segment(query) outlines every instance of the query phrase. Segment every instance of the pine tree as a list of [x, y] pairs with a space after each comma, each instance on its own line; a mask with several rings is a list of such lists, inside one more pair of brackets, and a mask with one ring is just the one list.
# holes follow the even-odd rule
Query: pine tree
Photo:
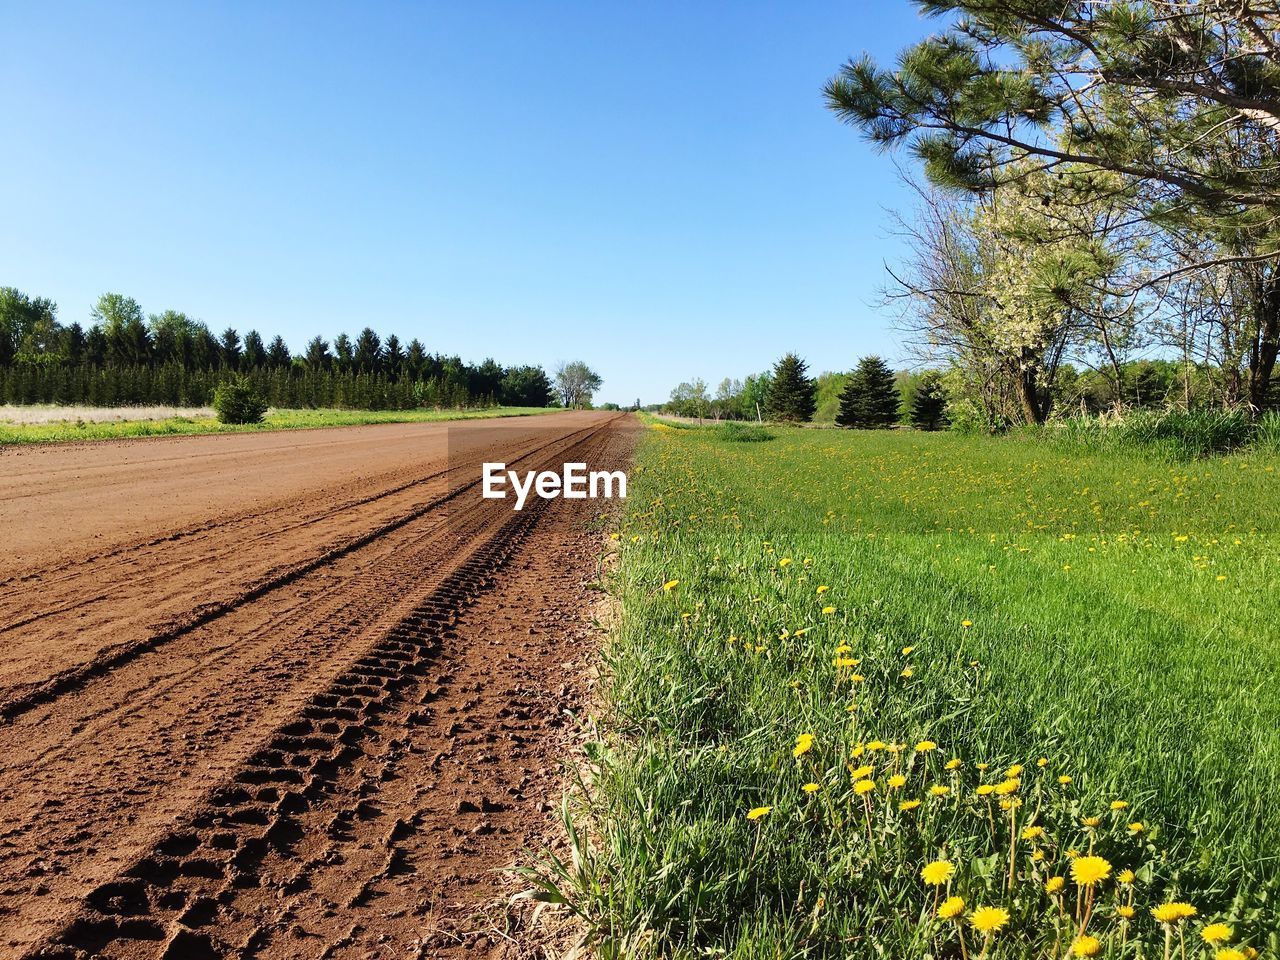
[[892, 370], [877, 356], [869, 356], [860, 361], [857, 368], [850, 376], [839, 398], [839, 411], [835, 420], [839, 426], [873, 429], [891, 427], [897, 421], [900, 397]]
[[805, 422], [811, 420], [816, 409], [814, 381], [806, 375], [807, 364], [793, 353], [789, 353], [778, 361], [774, 368], [766, 400], [766, 413], [771, 419], [784, 421]]
[[910, 415], [912, 425], [919, 429], [931, 431], [940, 429], [947, 421], [945, 410], [947, 398], [941, 375], [936, 371], [928, 371], [921, 376], [912, 399]]

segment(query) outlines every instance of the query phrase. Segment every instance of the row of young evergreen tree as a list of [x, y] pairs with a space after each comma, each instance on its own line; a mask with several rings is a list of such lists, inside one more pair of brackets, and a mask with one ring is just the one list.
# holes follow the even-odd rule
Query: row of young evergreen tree
[[505, 367], [490, 358], [473, 366], [456, 357], [428, 353], [417, 337], [404, 344], [394, 333], [384, 339], [367, 326], [353, 339], [343, 332], [331, 344], [319, 335], [310, 340], [301, 354], [293, 354], [280, 335], [268, 340], [252, 329], [242, 337], [230, 326], [216, 337], [205, 324], [173, 310], [147, 317], [134, 299], [111, 293], [103, 295], [93, 309], [88, 330], [78, 323], [60, 324], [54, 302], [5, 287], [0, 288], [0, 402], [45, 403], [208, 405], [218, 384], [243, 377], [273, 406], [395, 409], [494, 405], [547, 406], [553, 402], [553, 384], [544, 369], [535, 365]]
[[[876, 429], [891, 428], [900, 422], [903, 402], [895, 374], [879, 356], [870, 356], [862, 359], [846, 381], [839, 397], [839, 408], [834, 421], [838, 426], [847, 428]], [[766, 409], [770, 419], [789, 422], [809, 422], [816, 411], [816, 383], [808, 374], [807, 364], [795, 354], [788, 353], [773, 368], [767, 396]], [[946, 394], [938, 371], [928, 371], [919, 378], [909, 406], [909, 422], [919, 429], [936, 430], [946, 425]]]

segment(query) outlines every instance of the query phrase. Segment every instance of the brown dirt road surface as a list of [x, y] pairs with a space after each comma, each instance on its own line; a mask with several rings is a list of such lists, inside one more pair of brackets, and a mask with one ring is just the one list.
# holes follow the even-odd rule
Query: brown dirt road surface
[[588, 584], [597, 577], [600, 501], [531, 500], [523, 512], [479, 496], [480, 462], [495, 459], [525, 471], [585, 460], [593, 469], [626, 467], [637, 428], [631, 417], [567, 412], [526, 420], [396, 425], [11, 449], [0, 456], [0, 958], [365, 958], [527, 955], [518, 925], [491, 908], [505, 887], [501, 870], [548, 836], [573, 714], [581, 705], [594, 636], [589, 623]]

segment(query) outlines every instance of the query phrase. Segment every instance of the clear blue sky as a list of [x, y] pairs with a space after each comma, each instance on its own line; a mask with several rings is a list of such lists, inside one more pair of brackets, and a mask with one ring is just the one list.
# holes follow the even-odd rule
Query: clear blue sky
[[906, 0], [744, 3], [478, 2], [441, 3], [6, 4], [0, 15], [6, 50], [0, 62], [7, 144], [0, 154], [0, 283], [56, 299], [63, 322], [86, 322], [92, 301], [108, 290], [132, 295], [149, 313], [176, 307], [221, 329], [281, 333], [295, 350], [311, 335], [374, 329], [422, 339], [429, 350], [509, 363], [585, 359], [605, 377], [600, 401], [662, 400], [680, 379], [744, 376], [795, 349], [817, 370], [846, 368], [868, 351], [900, 359], [898, 339], [874, 303], [895, 246], [883, 208], [906, 203], [891, 163], [823, 109], [819, 88], [846, 58], [866, 50], [885, 58], [932, 29]]

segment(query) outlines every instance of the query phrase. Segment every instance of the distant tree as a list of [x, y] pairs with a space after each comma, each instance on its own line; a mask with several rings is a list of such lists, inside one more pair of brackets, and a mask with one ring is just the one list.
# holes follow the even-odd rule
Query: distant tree
[[793, 353], [788, 353], [778, 361], [773, 370], [767, 397], [766, 412], [771, 419], [796, 422], [807, 422], [812, 419], [816, 408], [814, 383], [807, 375], [807, 364]]
[[266, 348], [260, 335], [256, 330], [250, 330], [244, 337], [242, 357], [242, 369], [249, 370], [260, 368], [266, 365], [267, 355]]
[[947, 402], [947, 396], [944, 386], [942, 376], [938, 371], [931, 370], [924, 372], [916, 383], [910, 411], [911, 425], [923, 430], [931, 431], [940, 429], [947, 421], [945, 410]]
[[357, 337], [353, 351], [353, 365], [358, 372], [369, 373], [378, 372], [381, 367], [382, 359], [382, 345], [381, 340], [371, 328], [365, 327]]
[[424, 345], [415, 337], [410, 341], [405, 353], [405, 368], [410, 378], [414, 380], [422, 379], [424, 373], [427, 359]]
[[503, 378], [499, 395], [501, 403], [512, 406], [546, 407], [551, 403], [553, 396], [552, 383], [541, 366], [521, 366], [511, 368]]
[[386, 370], [392, 377], [400, 377], [405, 358], [398, 336], [391, 334], [385, 340], [383, 352], [383, 363]]
[[354, 348], [348, 335], [344, 332], [338, 335], [334, 342], [334, 363], [339, 373], [345, 373], [351, 370], [354, 364]]
[[221, 348], [217, 339], [204, 323], [198, 323], [193, 332], [191, 340], [192, 348], [192, 364], [197, 369], [211, 369], [221, 365]]
[[739, 401], [741, 406], [742, 416], [746, 419], [760, 419], [767, 404], [768, 393], [772, 377], [771, 372], [767, 371], [759, 374], [749, 375], [744, 382]]
[[891, 427], [897, 421], [900, 397], [893, 371], [877, 356], [869, 356], [860, 361], [857, 367], [846, 383], [840, 397], [840, 409], [835, 421], [839, 426], [875, 429]]
[[224, 366], [232, 370], [239, 369], [242, 352], [240, 338], [235, 328], [228, 327], [220, 336], [220, 346], [221, 358]]
[[286, 367], [290, 365], [292, 357], [287, 345], [280, 335], [276, 335], [267, 349], [266, 362], [269, 367], [276, 369]]
[[37, 297], [33, 298], [12, 287], [0, 287], [0, 364], [9, 364], [18, 353], [27, 354], [43, 352], [53, 344], [58, 333], [57, 306], [53, 301]]
[[144, 320], [143, 311], [135, 299], [118, 294], [106, 293], [100, 297], [91, 314], [96, 323], [101, 326], [106, 340], [106, 355], [109, 362], [124, 365], [147, 364], [151, 358], [151, 342]]
[[314, 370], [328, 370], [332, 363], [328, 343], [322, 337], [317, 336], [307, 343], [305, 354], [305, 360], [308, 367]]
[[589, 406], [593, 395], [603, 384], [602, 378], [588, 367], [583, 361], [573, 361], [561, 364], [556, 370], [555, 387], [561, 401], [565, 407], [576, 408]]
[[503, 367], [491, 358], [487, 358], [480, 365], [472, 369], [467, 378], [469, 393], [477, 399], [491, 397], [496, 398], [500, 395], [502, 384], [505, 374]]

